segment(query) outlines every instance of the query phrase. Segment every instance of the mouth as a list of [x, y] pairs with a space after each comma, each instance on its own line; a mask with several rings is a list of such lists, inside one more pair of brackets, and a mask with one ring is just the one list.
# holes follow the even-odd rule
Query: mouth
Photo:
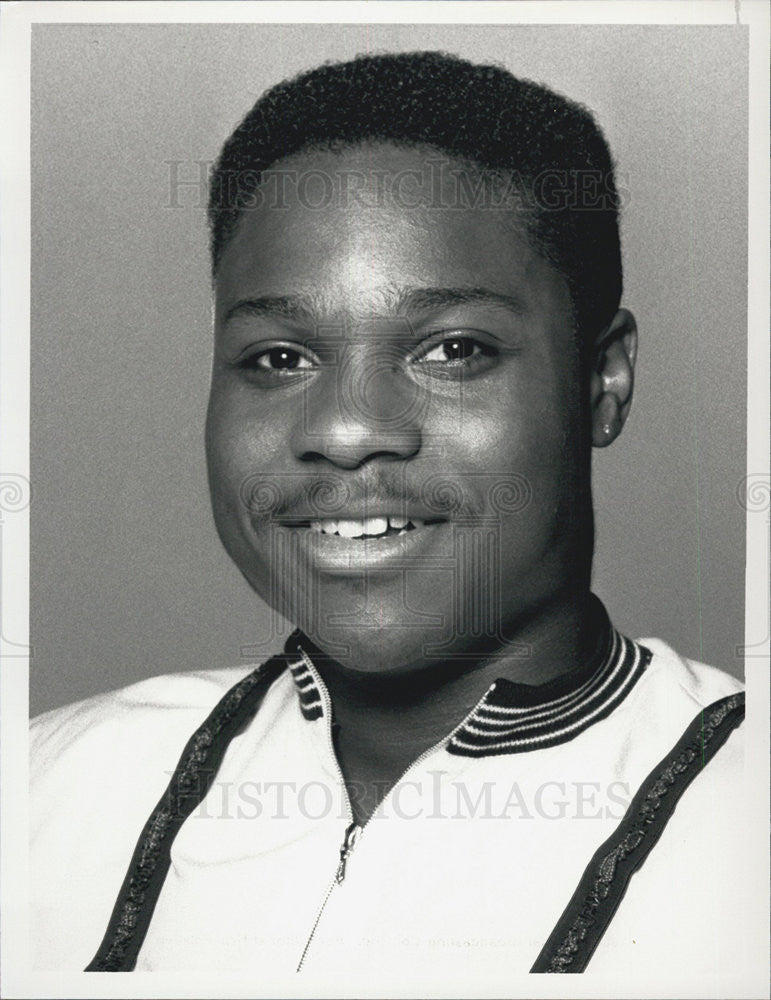
[[304, 524], [311, 532], [351, 539], [384, 539], [396, 536], [402, 536], [410, 532], [424, 528], [428, 524], [438, 523], [440, 519], [428, 520], [415, 517], [411, 518], [393, 515], [363, 518], [331, 519], [310, 520]]
[[350, 570], [397, 568], [412, 564], [415, 557], [431, 549], [437, 530], [449, 522], [440, 518], [429, 519], [391, 514], [383, 514], [361, 518], [331, 518], [284, 521], [279, 526], [288, 531], [317, 570], [343, 571]]

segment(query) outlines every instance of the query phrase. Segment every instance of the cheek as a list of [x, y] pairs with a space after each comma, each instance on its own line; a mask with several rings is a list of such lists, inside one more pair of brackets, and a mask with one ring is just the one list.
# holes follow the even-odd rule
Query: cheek
[[564, 464], [571, 451], [571, 443], [577, 424], [574, 401], [564, 387], [532, 378], [519, 386], [505, 386], [479, 400], [477, 406], [465, 406], [455, 445], [463, 451], [470, 468], [484, 474], [519, 472], [530, 472], [560, 478]]
[[214, 499], [232, 494], [234, 485], [244, 470], [242, 466], [243, 456], [243, 434], [242, 425], [228, 396], [213, 386], [211, 392], [207, 414], [205, 435], [207, 462], [211, 489]]
[[212, 388], [206, 420], [206, 452], [212, 489], [222, 493], [232, 494], [240, 490], [246, 478], [272, 466], [276, 454], [281, 452], [285, 424], [256, 411], [253, 399], [246, 394], [223, 387], [215, 382]]
[[526, 568], [543, 564], [556, 541], [572, 529], [575, 499], [581, 491], [579, 396], [575, 384], [558, 374], [556, 378], [545, 379], [531, 372], [516, 381], [510, 379], [504, 390], [481, 399], [478, 409], [467, 408], [459, 443], [478, 496], [487, 512], [495, 539], [490, 539], [501, 562], [495, 574], [501, 573], [508, 579], [521, 573]]

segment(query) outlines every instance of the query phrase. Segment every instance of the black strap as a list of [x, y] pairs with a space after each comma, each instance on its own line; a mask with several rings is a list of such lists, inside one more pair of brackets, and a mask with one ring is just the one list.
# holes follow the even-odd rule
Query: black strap
[[[630, 880], [656, 844], [682, 793], [712, 758], [744, 718], [744, 693], [737, 693], [714, 703], [699, 713], [673, 749], [644, 781], [616, 831], [595, 853], [574, 894], [530, 972], [583, 972], [623, 897]], [[231, 740], [254, 716], [270, 684], [287, 666], [286, 656], [275, 656], [228, 691], [186, 745], [172, 779], [140, 835], [100, 947], [85, 971], [133, 971], [169, 868], [171, 844], [183, 823], [207, 794]]]
[[168, 787], [142, 830], [118, 896], [103, 940], [94, 958], [84, 971], [133, 971], [170, 864], [170, 849], [176, 835], [185, 820], [207, 794], [230, 742], [254, 716], [270, 684], [286, 667], [286, 656], [275, 656], [251, 673], [227, 692], [186, 745]]
[[744, 692], [718, 700], [698, 714], [670, 753], [652, 770], [639, 789], [617, 829], [594, 854], [571, 899], [531, 969], [531, 973], [578, 973], [583, 972], [622, 900], [633, 874], [640, 868], [659, 839], [682, 794], [715, 755], [744, 717]]

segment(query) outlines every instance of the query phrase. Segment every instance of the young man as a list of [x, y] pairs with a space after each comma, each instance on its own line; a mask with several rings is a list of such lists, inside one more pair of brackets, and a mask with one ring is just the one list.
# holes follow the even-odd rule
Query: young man
[[632, 641], [618, 634], [589, 588], [593, 546], [590, 451], [615, 441], [631, 408], [637, 332], [633, 316], [622, 307], [617, 194], [607, 145], [587, 110], [502, 70], [431, 52], [366, 57], [307, 73], [264, 94], [225, 146], [212, 179], [210, 210], [215, 301], [215, 349], [206, 438], [214, 516], [223, 544], [255, 592], [298, 626], [283, 653], [257, 668], [162, 677], [46, 715], [35, 723], [34, 861], [38, 890], [33, 925], [39, 967], [161, 971], [220, 969], [309, 983], [335, 969], [344, 988], [374, 993], [388, 983], [426, 993], [483, 984], [501, 991], [515, 972], [622, 971], [629, 976], [656, 963], [703, 971], [742, 961], [742, 900], [729, 861], [740, 850], [742, 694], [728, 674], [681, 658], [661, 640]]

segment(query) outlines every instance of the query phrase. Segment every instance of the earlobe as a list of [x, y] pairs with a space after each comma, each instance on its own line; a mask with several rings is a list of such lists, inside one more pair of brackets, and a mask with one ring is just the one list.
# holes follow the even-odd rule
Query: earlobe
[[633, 314], [625, 309], [619, 309], [610, 324], [602, 331], [595, 344], [590, 389], [590, 399], [592, 422], [592, 442], [595, 447], [606, 447], [619, 435], [631, 408], [634, 382], [634, 367], [637, 351], [637, 327]]

